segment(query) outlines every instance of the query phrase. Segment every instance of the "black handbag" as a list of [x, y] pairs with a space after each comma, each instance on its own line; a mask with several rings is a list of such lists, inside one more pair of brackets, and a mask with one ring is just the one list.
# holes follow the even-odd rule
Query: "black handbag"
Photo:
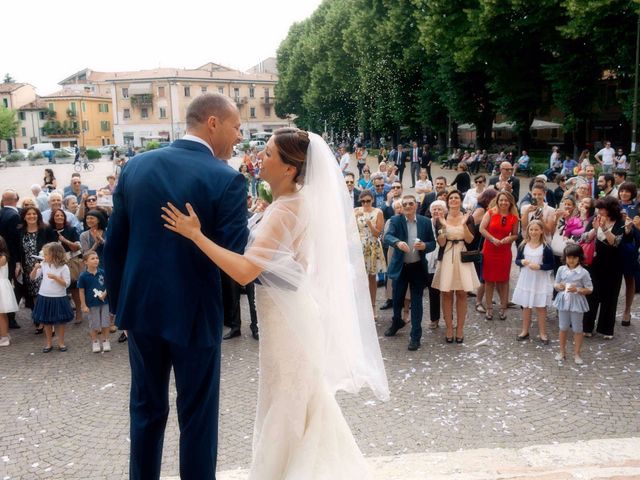
[[471, 250], [469, 251], [461, 251], [460, 258], [462, 263], [473, 263], [482, 261], [483, 258], [481, 250]]

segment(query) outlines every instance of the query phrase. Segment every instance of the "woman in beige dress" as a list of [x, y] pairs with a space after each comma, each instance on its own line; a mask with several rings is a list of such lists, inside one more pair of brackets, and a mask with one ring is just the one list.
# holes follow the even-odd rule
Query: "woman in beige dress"
[[474, 237], [472, 224], [468, 223], [469, 215], [461, 212], [462, 197], [459, 191], [453, 190], [447, 196], [447, 205], [448, 213], [445, 219], [438, 221], [436, 238], [441, 250], [442, 257], [437, 266], [432, 285], [442, 292], [442, 307], [446, 328], [446, 343], [453, 343], [454, 337], [453, 312], [453, 299], [455, 294], [457, 319], [456, 326], [455, 339], [456, 343], [463, 343], [464, 337], [464, 326], [467, 310], [467, 292], [475, 291], [480, 285], [473, 262], [465, 263], [461, 262], [461, 252], [466, 250], [465, 243], [471, 243]]

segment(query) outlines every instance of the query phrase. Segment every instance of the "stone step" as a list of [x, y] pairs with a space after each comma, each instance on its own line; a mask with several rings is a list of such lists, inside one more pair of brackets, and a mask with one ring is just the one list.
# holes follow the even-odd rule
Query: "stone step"
[[[369, 461], [375, 474], [375, 480], [573, 480], [640, 480], [640, 438], [632, 438], [595, 440], [532, 446], [521, 448], [499, 448], [402, 455], [370, 458]], [[239, 469], [230, 471], [220, 472], [216, 476], [218, 480], [247, 480], [248, 471]], [[179, 480], [178, 477], [163, 477], [167, 480]]]

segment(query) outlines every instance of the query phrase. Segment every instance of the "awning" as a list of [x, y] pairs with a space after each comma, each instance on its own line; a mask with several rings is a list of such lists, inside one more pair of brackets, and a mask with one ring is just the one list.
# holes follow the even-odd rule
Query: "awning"
[[533, 130], [534, 130], [557, 129], [562, 128], [562, 124], [557, 123], [553, 122], [535, 119], [532, 123], [531, 127], [529, 127]]
[[152, 84], [149, 82], [145, 83], [133, 83], [128, 87], [128, 91], [129, 95], [149, 94], [152, 93]]

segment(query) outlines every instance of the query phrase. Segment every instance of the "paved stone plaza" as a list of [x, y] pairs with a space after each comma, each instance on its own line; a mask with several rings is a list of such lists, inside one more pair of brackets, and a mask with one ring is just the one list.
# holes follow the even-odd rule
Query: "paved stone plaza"
[[[390, 321], [390, 311], [382, 312], [377, 326], [391, 390], [391, 400], [383, 404], [367, 390], [356, 396], [338, 394], [338, 399], [360, 447], [368, 457], [411, 458], [415, 455], [484, 448], [522, 448], [534, 445], [586, 440], [640, 437], [640, 309], [635, 307], [631, 327], [621, 327], [618, 318], [615, 339], [607, 341], [600, 336], [585, 340], [582, 367], [573, 365], [571, 355], [563, 366], [553, 360], [557, 349], [557, 324], [550, 320], [551, 344], [546, 346], [536, 340], [537, 326], [532, 326], [532, 341], [515, 342], [520, 329], [520, 309], [509, 309], [507, 320], [490, 322], [470, 308], [464, 345], [445, 344], [443, 327], [433, 331], [426, 327], [421, 348], [416, 352], [407, 352], [408, 326], [393, 339], [381, 336]], [[22, 310], [18, 318], [23, 329], [12, 331], [12, 347], [0, 349], [0, 402], [4, 407], [0, 414], [0, 479], [127, 479], [129, 370], [126, 344], [117, 344], [113, 335], [113, 352], [92, 355], [86, 324], [68, 326], [68, 352], [41, 353], [43, 337], [34, 335], [28, 311]], [[219, 470], [246, 468], [251, 460], [251, 440], [257, 391], [258, 342], [249, 337], [247, 302], [243, 295], [243, 337], [224, 342], [221, 393]], [[177, 421], [172, 408], [165, 438], [163, 477], [178, 475], [178, 442]], [[0, 188], [27, 186], [41, 180], [41, 167], [0, 170]], [[92, 184], [105, 177], [111, 166], [104, 161], [92, 174], [82, 175]], [[72, 172], [69, 165], [58, 165], [55, 172], [62, 187]], [[171, 390], [171, 403], [175, 406], [175, 391]]]

